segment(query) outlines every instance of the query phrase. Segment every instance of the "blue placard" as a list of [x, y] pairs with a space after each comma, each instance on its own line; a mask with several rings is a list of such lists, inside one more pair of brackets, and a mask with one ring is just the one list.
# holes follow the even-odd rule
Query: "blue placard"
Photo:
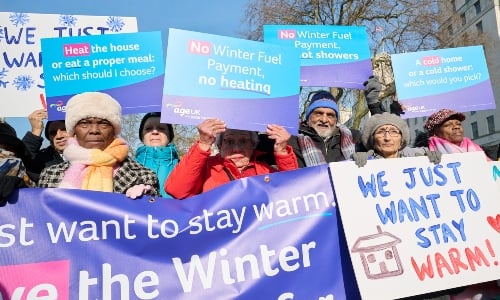
[[348, 275], [350, 268], [347, 252], [340, 253], [337, 211], [326, 165], [308, 168], [237, 180], [208, 192], [182, 201], [159, 198], [152, 200], [147, 196], [133, 201], [121, 194], [63, 189], [21, 189], [9, 198], [16, 202], [0, 209], [0, 292], [3, 299], [9, 299], [15, 291], [27, 293], [37, 288], [53, 299], [312, 299], [359, 299], [345, 294], [347, 289], [357, 293], [354, 278]]
[[164, 64], [161, 37], [161, 32], [143, 32], [122, 34], [41, 39], [42, 53], [50, 53], [50, 55], [44, 55], [44, 73], [46, 89], [47, 106], [50, 120], [64, 119], [65, 106], [68, 99], [78, 93], [90, 91], [98, 91], [107, 93], [114, 97], [122, 106], [123, 114], [159, 111], [161, 106], [164, 72]]
[[[0, 101], [1, 113], [3, 117], [26, 117], [35, 110], [46, 108], [44, 75], [42, 68], [52, 53], [42, 58], [40, 38], [97, 35], [137, 32], [137, 22], [135, 17], [105, 16], [96, 16], [65, 14], [44, 14], [25, 12], [0, 12]], [[14, 98], [17, 105], [11, 105]]]
[[367, 33], [365, 27], [355, 26], [300, 25], [264, 25], [264, 41], [298, 49], [301, 53], [301, 69], [300, 80], [302, 86], [321, 86], [355, 88], [362, 89], [364, 83], [372, 73], [372, 66]]
[[162, 121], [170, 123], [196, 125], [208, 118], [219, 118], [224, 120], [229, 128], [264, 131], [267, 124], [280, 124], [293, 133], [297, 133], [299, 108], [299, 75], [300, 61], [299, 54], [296, 50], [259, 42], [175, 29], [170, 29], [165, 69], [166, 73], [163, 95], [162, 114]]
[[392, 64], [399, 101], [405, 106], [406, 112], [403, 116], [407, 118], [427, 116], [440, 109], [445, 108], [453, 109], [462, 112], [495, 109], [496, 105], [484, 53], [482, 46], [469, 46], [471, 47], [452, 48], [391, 55]]

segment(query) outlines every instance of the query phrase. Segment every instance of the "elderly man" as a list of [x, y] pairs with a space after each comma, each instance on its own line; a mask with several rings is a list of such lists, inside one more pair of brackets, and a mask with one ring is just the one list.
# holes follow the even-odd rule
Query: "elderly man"
[[45, 168], [40, 175], [38, 186], [46, 188], [54, 187], [69, 188], [109, 192], [124, 193], [129, 197], [134, 199], [145, 194], [158, 196], [158, 180], [154, 172], [142, 166], [128, 156], [128, 146], [125, 140], [117, 137], [120, 133], [122, 116], [120, 104], [109, 95], [98, 92], [86, 92], [72, 97], [67, 103], [65, 122], [68, 136], [67, 145], [64, 151], [65, 162]]
[[[277, 164], [277, 169], [262, 161], [258, 160], [255, 149], [258, 141], [257, 133], [252, 131], [228, 129], [224, 121], [217, 119], [207, 119], [197, 126], [199, 138], [174, 169], [166, 181], [165, 188], [166, 192], [178, 199], [182, 199], [199, 194], [236, 179], [257, 175], [267, 174], [279, 171], [292, 170], [298, 167], [296, 158], [291, 148], [287, 143], [291, 135], [280, 125], [268, 125], [266, 133], [270, 139], [275, 141], [274, 146], [274, 154]], [[216, 156], [211, 156], [211, 148], [215, 142], [220, 152]]]
[[[324, 90], [320, 90], [313, 94], [307, 107], [304, 120], [300, 123], [298, 135], [291, 138], [289, 142], [293, 149], [298, 161], [299, 167], [305, 167], [314, 166], [326, 163], [347, 160], [351, 159], [352, 154], [360, 150], [364, 149], [361, 143], [361, 133], [357, 130], [346, 127], [338, 122], [340, 115], [336, 100], [330, 92]], [[383, 113], [380, 102], [378, 98], [381, 90], [381, 85], [377, 77], [372, 76], [364, 83], [365, 87], [364, 92], [368, 108], [372, 115]], [[261, 135], [259, 147], [267, 153], [272, 146], [272, 141]], [[267, 155], [266, 159], [270, 164], [274, 163], [273, 157]]]
[[[299, 135], [290, 141], [293, 147], [298, 159], [300, 167], [313, 166], [325, 163], [342, 161], [351, 159], [352, 154], [357, 150], [363, 150], [356, 147], [362, 144], [360, 142], [361, 133], [357, 130], [349, 128], [337, 121], [340, 117], [338, 106], [335, 99], [332, 94], [326, 91], [319, 91], [312, 96], [306, 111], [305, 118], [299, 129]], [[381, 90], [381, 84], [376, 76], [370, 76], [368, 80], [364, 83], [365, 87], [364, 92], [368, 108], [372, 115], [383, 113], [379, 99], [379, 95]]]
[[338, 123], [339, 111], [335, 98], [328, 91], [319, 91], [313, 95], [306, 111], [305, 118], [299, 128], [299, 135], [291, 139], [290, 143], [293, 148], [298, 160], [300, 167], [305, 167], [319, 165], [324, 163], [341, 161], [350, 159], [356, 149], [356, 145], [360, 140], [360, 131], [351, 129], [342, 124]]

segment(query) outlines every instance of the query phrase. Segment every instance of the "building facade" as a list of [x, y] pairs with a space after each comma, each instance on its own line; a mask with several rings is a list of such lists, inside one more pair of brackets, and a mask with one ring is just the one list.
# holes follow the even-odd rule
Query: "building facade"
[[[441, 43], [440, 48], [451, 48], [477, 44], [483, 44], [497, 109], [468, 112], [465, 113], [467, 117], [463, 124], [465, 135], [471, 138], [478, 144], [486, 146], [494, 145], [500, 143], [500, 25], [500, 0], [441, 0], [439, 6], [439, 13], [443, 17], [440, 28]], [[413, 141], [417, 132], [422, 130], [426, 117], [422, 118], [407, 119], [411, 131]]]

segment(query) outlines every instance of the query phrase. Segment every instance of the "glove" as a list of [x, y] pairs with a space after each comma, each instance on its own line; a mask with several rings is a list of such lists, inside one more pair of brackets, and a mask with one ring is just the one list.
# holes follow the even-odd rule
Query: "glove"
[[352, 159], [356, 162], [355, 163], [358, 167], [362, 167], [366, 165], [368, 158], [374, 154], [374, 150], [370, 150], [366, 152], [356, 152], [352, 155]]
[[7, 176], [1, 176], [0, 179], [0, 206], [4, 206], [5, 205], [7, 201], [7, 197], [16, 189], [22, 187], [24, 182], [23, 182], [22, 178], [15, 176], [9, 176], [5, 175]]
[[368, 81], [365, 81], [363, 85], [365, 86], [364, 94], [368, 105], [379, 103], [379, 96], [382, 86], [379, 81], [378, 77], [373, 75], [369, 77]]
[[432, 151], [427, 148], [425, 148], [425, 154], [428, 158], [430, 162], [434, 164], [438, 164], [441, 162], [442, 154], [441, 152], [437, 151]]
[[150, 185], [138, 184], [140, 185], [135, 185], [126, 190], [126, 196], [132, 199], [136, 199], [136, 198], [140, 197], [148, 192], [152, 189], [151, 185]]

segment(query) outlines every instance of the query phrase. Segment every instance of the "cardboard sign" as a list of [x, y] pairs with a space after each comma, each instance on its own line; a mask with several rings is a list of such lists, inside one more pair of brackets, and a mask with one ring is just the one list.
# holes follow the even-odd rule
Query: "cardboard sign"
[[270, 44], [240, 39], [175, 29], [170, 29], [166, 59], [165, 78], [161, 117], [163, 122], [179, 124], [196, 125], [208, 118], [218, 118], [224, 120], [229, 128], [246, 130], [265, 131], [266, 124], [276, 124], [286, 127], [291, 134], [298, 133], [299, 97], [299, 53], [294, 50]]
[[482, 45], [469, 47], [453, 48], [391, 55], [392, 64], [399, 101], [406, 107], [405, 114], [401, 117], [410, 118], [428, 116], [442, 108], [447, 108], [462, 112], [483, 110], [496, 108], [492, 87]]
[[64, 114], [67, 101], [76, 94], [89, 91], [100, 91], [111, 95], [121, 104], [123, 114], [140, 113], [155, 111], [159, 111], [161, 107], [164, 73], [164, 66], [161, 36], [161, 32], [140, 32], [109, 35], [102, 35], [75, 37], [42, 39], [42, 52], [52, 54], [46, 56], [44, 62], [44, 69], [49, 120], [64, 119]]
[[364, 89], [363, 83], [372, 75], [372, 66], [367, 33], [365, 27], [353, 26], [302, 25], [264, 25], [264, 41], [294, 48], [301, 52], [301, 69], [300, 78], [301, 86], [340, 87]]
[[137, 22], [135, 17], [97, 16], [43, 14], [12, 12], [0, 12], [0, 104], [1, 110], [0, 115], [4, 117], [22, 117], [27, 116], [36, 109], [46, 108], [44, 75], [42, 71], [43, 64], [46, 58], [42, 59], [40, 39], [47, 37], [60, 37], [98, 35], [137, 31]]
[[499, 251], [500, 247], [500, 194], [491, 174], [491, 166], [486, 161], [483, 152], [470, 152], [461, 154], [443, 155], [441, 163], [437, 165], [430, 164], [427, 157], [369, 160], [365, 167], [359, 168], [353, 162], [335, 163], [330, 164], [332, 178], [350, 253], [362, 299], [381, 299], [381, 292], [384, 299], [394, 299], [492, 280], [500, 279]]

